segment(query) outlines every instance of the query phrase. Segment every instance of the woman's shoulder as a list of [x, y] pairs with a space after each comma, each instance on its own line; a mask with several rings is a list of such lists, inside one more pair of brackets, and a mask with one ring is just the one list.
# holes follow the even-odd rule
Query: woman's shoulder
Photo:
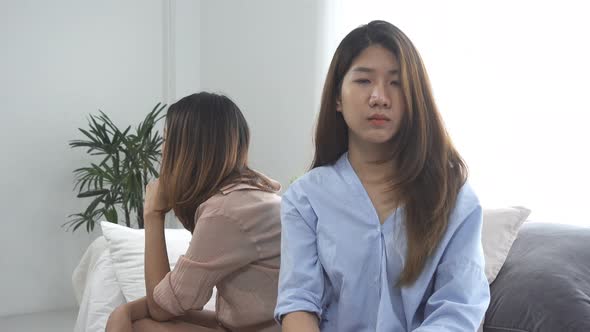
[[472, 209], [480, 205], [479, 199], [474, 189], [470, 183], [467, 180], [460, 189], [457, 196], [456, 208], [465, 209]]
[[322, 186], [325, 180], [327, 171], [327, 167], [323, 166], [312, 169], [291, 182], [283, 194], [283, 200], [290, 202], [293, 204], [301, 204], [309, 201], [310, 194]]
[[277, 191], [280, 190], [280, 184], [273, 180], [274, 190], [267, 190], [255, 185], [247, 183], [236, 183], [224, 187], [216, 194], [211, 197], [199, 207], [197, 218], [223, 216], [238, 220], [261, 211], [266, 210], [279, 209], [281, 198]]
[[307, 191], [333, 183], [333, 179], [336, 174], [335, 165], [327, 165], [325, 166], [320, 166], [312, 169], [308, 171], [291, 182], [285, 193], [292, 192], [303, 192]]
[[299, 183], [304, 185], [307, 184], [316, 184], [321, 183], [322, 176], [327, 174], [332, 166], [321, 166], [312, 169], [306, 172], [302, 175], [293, 181], [293, 184]]
[[474, 213], [481, 213], [481, 204], [479, 199], [474, 189], [470, 183], [467, 180], [460, 189], [457, 196], [454, 209], [452, 210], [449, 222], [449, 226], [453, 228], [459, 227], [462, 223], [469, 219], [467, 218]]
[[[231, 211], [244, 209], [244, 208], [261, 206], [264, 207], [280, 204], [281, 198], [277, 190], [271, 190], [263, 189], [259, 187], [247, 184], [241, 184], [234, 187], [232, 190], [223, 192], [217, 196], [221, 203], [221, 207], [226, 210], [231, 210]], [[277, 188], [281, 188], [279, 184]]]

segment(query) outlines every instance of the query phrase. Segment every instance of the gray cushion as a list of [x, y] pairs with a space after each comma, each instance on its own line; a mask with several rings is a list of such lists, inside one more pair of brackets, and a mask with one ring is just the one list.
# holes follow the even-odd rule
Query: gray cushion
[[497, 278], [491, 285], [491, 301], [484, 324], [484, 332], [505, 332], [509, 331], [546, 332], [590, 331], [590, 228], [556, 224], [524, 223]]

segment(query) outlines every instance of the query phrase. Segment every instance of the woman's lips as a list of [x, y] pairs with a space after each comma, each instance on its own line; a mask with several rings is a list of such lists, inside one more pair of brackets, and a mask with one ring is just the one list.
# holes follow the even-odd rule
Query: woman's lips
[[372, 126], [382, 126], [391, 120], [387, 117], [383, 115], [373, 115], [368, 118], [368, 120]]

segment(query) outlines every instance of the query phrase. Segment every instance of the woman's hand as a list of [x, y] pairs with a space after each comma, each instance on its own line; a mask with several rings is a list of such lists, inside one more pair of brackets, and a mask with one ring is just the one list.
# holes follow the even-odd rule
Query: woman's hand
[[159, 186], [159, 180], [158, 179], [152, 181], [146, 186], [146, 190], [144, 206], [144, 216], [153, 215], [159, 215], [163, 216], [171, 209], [168, 205], [168, 200], [160, 189]]
[[133, 332], [133, 327], [130, 310], [126, 304], [123, 304], [115, 309], [110, 315], [107, 322], [105, 332]]

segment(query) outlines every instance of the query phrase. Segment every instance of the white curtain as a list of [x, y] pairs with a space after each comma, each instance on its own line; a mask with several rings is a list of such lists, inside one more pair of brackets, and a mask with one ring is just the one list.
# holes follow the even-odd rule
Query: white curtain
[[437, 103], [455, 144], [470, 166], [470, 181], [477, 191], [484, 207], [523, 205], [533, 210], [530, 220], [590, 226], [590, 125], [590, 32], [589, 5], [584, 1], [436, 1], [374, 1], [334, 1], [325, 1], [325, 33], [323, 68], [324, 72], [339, 41], [353, 28], [375, 19], [387, 20], [404, 31], [420, 51], [430, 76]]

